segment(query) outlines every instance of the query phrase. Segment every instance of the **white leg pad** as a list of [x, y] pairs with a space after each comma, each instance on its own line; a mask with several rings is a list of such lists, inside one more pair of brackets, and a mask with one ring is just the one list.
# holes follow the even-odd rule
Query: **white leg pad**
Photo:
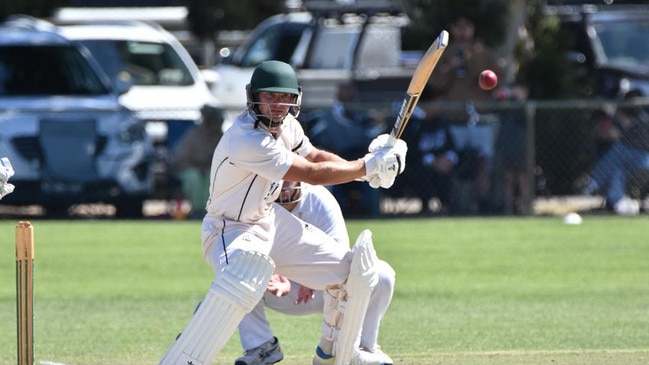
[[372, 233], [368, 230], [364, 230], [357, 239], [353, 249], [354, 254], [350, 269], [350, 273], [345, 286], [347, 292], [342, 323], [334, 343], [333, 353], [335, 357], [335, 365], [349, 365], [355, 350], [360, 344], [360, 334], [372, 291], [378, 282], [378, 273], [376, 264], [378, 260], [372, 241]]
[[186, 328], [179, 336], [169, 349], [161, 361], [159, 365], [206, 365], [210, 364], [232, 335], [243, 318], [258, 303], [266, 289], [275, 266], [271, 258], [258, 252], [241, 252], [217, 275], [205, 298], [200, 304]]

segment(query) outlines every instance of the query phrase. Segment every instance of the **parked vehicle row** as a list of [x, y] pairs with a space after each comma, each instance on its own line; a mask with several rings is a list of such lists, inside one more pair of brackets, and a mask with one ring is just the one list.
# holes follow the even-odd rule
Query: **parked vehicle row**
[[158, 26], [139, 22], [117, 22], [102, 24], [57, 26], [45, 21], [25, 16], [14, 16], [0, 25], [0, 155], [11, 160], [16, 171], [13, 181], [18, 188], [2, 202], [8, 205], [41, 205], [52, 215], [64, 215], [73, 204], [100, 202], [114, 204], [119, 217], [141, 217], [144, 200], [158, 195], [164, 197], [170, 176], [167, 162], [169, 150], [184, 131], [200, 123], [200, 110], [205, 104], [216, 105], [216, 100], [211, 94], [201, 73], [186, 51], [174, 37]]

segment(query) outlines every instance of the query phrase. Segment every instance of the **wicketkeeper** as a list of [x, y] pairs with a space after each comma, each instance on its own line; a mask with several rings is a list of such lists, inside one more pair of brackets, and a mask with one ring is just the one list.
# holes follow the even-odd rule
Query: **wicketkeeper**
[[[257, 305], [239, 324], [239, 334], [245, 353], [235, 361], [234, 365], [260, 365], [273, 364], [283, 359], [283, 354], [278, 339], [274, 336], [264, 311], [265, 307], [290, 315], [304, 315], [317, 313], [326, 310], [336, 316], [336, 306], [324, 307], [325, 293], [311, 289], [293, 282], [282, 285], [283, 281], [273, 278], [273, 287], [266, 291], [262, 299]], [[337, 244], [349, 248], [350, 244], [346, 225], [339, 203], [329, 190], [323, 186], [311, 185], [300, 182], [284, 181], [278, 202], [283, 207], [302, 220], [319, 228], [332, 237]], [[354, 354], [354, 363], [377, 365], [393, 365], [392, 359], [380, 349], [378, 341], [380, 323], [389, 306], [392, 299], [395, 281], [395, 272], [387, 262], [378, 259], [376, 266], [378, 280], [377, 285], [373, 288], [363, 322], [359, 347]], [[333, 347], [332, 336], [335, 331], [334, 324], [327, 321], [331, 316], [326, 315], [322, 325], [321, 337], [313, 358], [312, 365], [328, 365], [334, 362], [330, 355]]]

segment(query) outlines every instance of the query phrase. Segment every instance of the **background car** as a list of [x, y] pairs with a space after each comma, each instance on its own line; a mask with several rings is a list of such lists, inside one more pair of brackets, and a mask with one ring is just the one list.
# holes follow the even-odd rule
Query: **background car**
[[24, 16], [15, 16], [0, 25], [0, 155], [9, 158], [15, 170], [12, 182], [16, 187], [15, 192], [3, 199], [3, 205], [43, 205], [49, 215], [64, 215], [73, 204], [103, 202], [115, 205], [117, 215], [121, 217], [142, 216], [143, 201], [151, 194], [153, 147], [145, 132], [145, 123], [118, 102], [119, 93], [128, 90], [125, 83], [112, 83], [87, 50], [63, 37], [57, 27], [47, 22]]
[[249, 81], [255, 67], [262, 62], [271, 59], [283, 61], [292, 65], [296, 70], [303, 92], [302, 109], [305, 113], [310, 110], [330, 107], [335, 100], [338, 85], [352, 81], [359, 90], [359, 102], [375, 103], [401, 100], [421, 54], [417, 55], [414, 63], [403, 56], [413, 56], [402, 51], [402, 28], [408, 25], [409, 20], [401, 7], [388, 2], [364, 2], [358, 5], [352, 3], [342, 6], [334, 2], [313, 2], [305, 3], [306, 11], [288, 12], [272, 16], [260, 23], [237, 49], [212, 68], [219, 75], [211, 90], [226, 110], [226, 123], [245, 108], [246, 98], [245, 86]]
[[169, 154], [184, 132], [201, 122], [201, 108], [206, 105], [218, 106], [218, 102], [210, 91], [203, 73], [198, 68], [191, 57], [174, 36], [157, 24], [140, 21], [113, 21], [60, 25], [61, 33], [70, 40], [81, 44], [91, 52], [104, 70], [114, 82], [126, 82], [131, 84], [130, 90], [120, 96], [120, 102], [147, 122], [147, 133], [156, 146], [155, 176], [153, 197], [162, 198], [169, 197], [172, 176], [169, 172]]
[[559, 17], [562, 33], [570, 43], [568, 56], [576, 68], [575, 75], [581, 75], [585, 88], [584, 93], [589, 96], [605, 98], [623, 98], [630, 92], [645, 96], [649, 96], [649, 30], [649, 10], [646, 6], [628, 5], [597, 5], [588, 4], [577, 6], [560, 5], [547, 7], [545, 12]]

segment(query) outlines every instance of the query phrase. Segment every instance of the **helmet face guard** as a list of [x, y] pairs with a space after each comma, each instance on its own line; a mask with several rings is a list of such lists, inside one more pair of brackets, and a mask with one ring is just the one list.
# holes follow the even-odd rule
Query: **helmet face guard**
[[280, 194], [276, 201], [279, 205], [288, 205], [293, 204], [299, 202], [302, 198], [301, 182], [284, 181], [281, 189]]
[[288, 113], [292, 113], [296, 118], [299, 114], [302, 96], [302, 90], [298, 85], [296, 73], [290, 65], [284, 62], [271, 60], [263, 62], [256, 67], [251, 78], [251, 82], [246, 86], [247, 102], [248, 109], [252, 112], [256, 119], [268, 127], [279, 127], [286, 115], [276, 116], [262, 114], [259, 106], [263, 104], [259, 102], [258, 92], [281, 93], [291, 94], [295, 96], [291, 103], [279, 103], [274, 105], [282, 105], [290, 107]]
[[258, 120], [268, 127], [277, 127], [282, 124], [283, 120], [289, 112], [291, 114], [296, 118], [299, 116], [302, 96], [301, 87], [298, 88], [299, 92], [298, 95], [295, 95], [292, 102], [288, 103], [273, 103], [272, 105], [279, 105], [288, 106], [290, 110], [285, 114], [280, 116], [274, 115], [270, 115], [262, 113], [260, 107], [262, 105], [271, 105], [270, 103], [263, 103], [259, 101], [258, 92], [252, 91], [249, 83], [246, 87], [247, 101], [247, 107], [253, 114], [257, 120]]

